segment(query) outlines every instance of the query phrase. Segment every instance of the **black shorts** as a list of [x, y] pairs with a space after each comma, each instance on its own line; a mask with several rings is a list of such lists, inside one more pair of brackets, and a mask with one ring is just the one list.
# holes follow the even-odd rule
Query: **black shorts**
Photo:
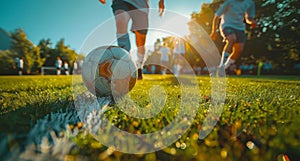
[[132, 20], [132, 26], [131, 30], [134, 32], [137, 31], [142, 34], [147, 34], [148, 28], [148, 12], [144, 12], [138, 9], [134, 6], [122, 0], [113, 0], [112, 7], [111, 5], [114, 15], [117, 16], [116, 13], [117, 10], [122, 10], [127, 12], [130, 16]]
[[235, 34], [236, 36], [236, 42], [239, 43], [245, 43], [246, 41], [246, 35], [244, 31], [243, 30], [239, 30], [229, 27], [224, 27], [226, 28], [222, 29], [221, 33], [224, 39], [226, 39], [226, 35], [227, 36], [231, 34]]

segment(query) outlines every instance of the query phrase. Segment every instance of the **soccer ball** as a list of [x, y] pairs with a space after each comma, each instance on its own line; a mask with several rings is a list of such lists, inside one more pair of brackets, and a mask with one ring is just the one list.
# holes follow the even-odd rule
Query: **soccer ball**
[[91, 93], [98, 97], [118, 97], [123, 96], [129, 92], [134, 86], [136, 82], [137, 78], [137, 68], [132, 58], [128, 52], [122, 48], [117, 46], [103, 46], [95, 49], [90, 52], [85, 58], [82, 69], [82, 78], [84, 84]]

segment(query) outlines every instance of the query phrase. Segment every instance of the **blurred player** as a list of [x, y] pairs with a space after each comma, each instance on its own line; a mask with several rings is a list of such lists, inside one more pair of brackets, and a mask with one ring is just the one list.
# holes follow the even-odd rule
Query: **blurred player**
[[61, 58], [60, 57], [56, 57], [55, 65], [57, 72], [56, 74], [59, 75], [61, 74], [62, 62]]
[[69, 66], [67, 61], [65, 61], [63, 65], [63, 70], [64, 68], [65, 75], [69, 75]]
[[163, 46], [160, 47], [159, 52], [161, 55], [160, 62], [161, 60], [161, 74], [164, 75], [166, 74], [166, 67], [170, 66], [168, 65], [169, 63], [169, 56], [171, 56], [171, 51], [169, 47], [167, 47], [166, 43], [163, 43]]
[[175, 44], [174, 45], [173, 53], [174, 57], [174, 63], [173, 65], [174, 75], [177, 76], [179, 75], [181, 70], [183, 66], [183, 62], [182, 58], [184, 58], [185, 50], [184, 40], [183, 40], [179, 38], [175, 38], [174, 41]]
[[256, 27], [256, 21], [254, 20], [255, 14], [255, 5], [253, 0], [226, 0], [219, 8], [216, 12], [213, 21], [212, 26], [212, 30], [210, 35], [213, 40], [216, 40], [217, 36], [218, 29], [220, 29], [220, 32], [226, 42], [226, 44], [223, 49], [222, 56], [220, 63], [218, 68], [222, 68], [226, 69], [237, 60], [241, 53], [243, 52], [246, 39], [245, 30], [246, 30], [246, 26], [245, 22], [251, 25], [251, 29]]
[[[128, 33], [128, 25], [130, 18], [132, 21], [132, 26], [131, 30], [135, 33], [136, 45], [138, 49], [137, 54], [138, 59], [137, 63], [138, 71], [138, 79], [142, 79], [142, 72], [144, 60], [145, 50], [145, 45], [146, 37], [148, 29], [148, 22], [149, 4], [149, 0], [112, 0], [112, 9], [115, 16], [116, 21], [117, 33], [117, 37], [118, 45], [128, 51], [130, 51], [131, 47], [130, 41]], [[159, 13], [162, 17], [164, 10], [164, 0], [159, 0]], [[102, 4], [106, 4], [106, 0], [99, 0]]]
[[22, 75], [23, 71], [24, 63], [23, 58], [19, 58], [21, 59], [18, 59], [17, 65], [18, 73], [20, 76]]

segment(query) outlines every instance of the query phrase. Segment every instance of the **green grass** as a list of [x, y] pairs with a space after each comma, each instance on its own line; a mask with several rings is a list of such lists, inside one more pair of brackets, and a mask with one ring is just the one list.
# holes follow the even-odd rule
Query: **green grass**
[[[300, 133], [299, 129], [300, 119], [300, 78], [296, 76], [231, 77], [227, 78], [226, 99], [221, 117], [211, 133], [203, 140], [198, 140], [198, 133], [209, 108], [211, 91], [210, 78], [205, 76], [201, 76], [196, 78], [199, 88], [199, 100], [195, 118], [190, 127], [176, 142], [164, 149], [156, 152], [142, 155], [126, 154], [114, 151], [111, 155], [106, 156], [106, 160], [276, 160], [285, 153], [292, 161], [300, 158]], [[73, 108], [72, 76], [25, 76], [21, 77], [0, 77], [0, 134], [7, 137], [12, 134], [25, 136], [39, 119], [52, 112]], [[178, 102], [182, 98], [180, 85], [176, 79], [171, 76], [147, 75], [143, 81], [139, 81], [130, 93], [131, 98], [142, 108], [136, 108], [130, 109], [136, 112], [152, 109], [155, 105], [150, 101], [149, 92], [154, 85], [165, 90], [166, 101], [164, 107], [155, 117], [147, 119], [139, 119], [128, 116], [115, 105], [104, 114], [108, 119], [118, 127], [131, 133], [147, 133], [156, 131], [168, 125], [176, 116], [180, 104]], [[83, 156], [92, 160], [97, 160], [107, 153], [107, 148], [82, 130], [73, 140], [76, 146], [70, 153], [69, 157]], [[22, 142], [25, 138], [20, 138], [13, 142]], [[255, 147], [249, 149], [254, 143]]]
[[63, 77], [41, 76], [30, 76], [18, 77], [12, 76], [10, 77], [0, 77], [0, 113], [1, 117], [0, 121], [2, 126], [0, 128], [0, 132], [11, 133], [25, 133], [29, 131], [31, 126], [33, 126], [37, 120], [49, 113], [56, 111], [61, 108], [65, 108], [71, 103], [67, 100], [70, 99], [72, 88], [72, 77]]

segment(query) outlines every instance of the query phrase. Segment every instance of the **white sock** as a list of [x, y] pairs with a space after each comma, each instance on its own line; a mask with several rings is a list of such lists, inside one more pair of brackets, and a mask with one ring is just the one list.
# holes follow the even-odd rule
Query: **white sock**
[[223, 51], [222, 54], [219, 66], [220, 67], [225, 64], [225, 62], [229, 59], [227, 58], [231, 55], [225, 51]]
[[138, 53], [137, 56], [138, 58], [137, 63], [137, 67], [138, 69], [142, 69], [144, 64], [144, 54], [142, 54]]
[[232, 64], [236, 61], [232, 59], [228, 59], [224, 64], [225, 69], [226, 69]]

